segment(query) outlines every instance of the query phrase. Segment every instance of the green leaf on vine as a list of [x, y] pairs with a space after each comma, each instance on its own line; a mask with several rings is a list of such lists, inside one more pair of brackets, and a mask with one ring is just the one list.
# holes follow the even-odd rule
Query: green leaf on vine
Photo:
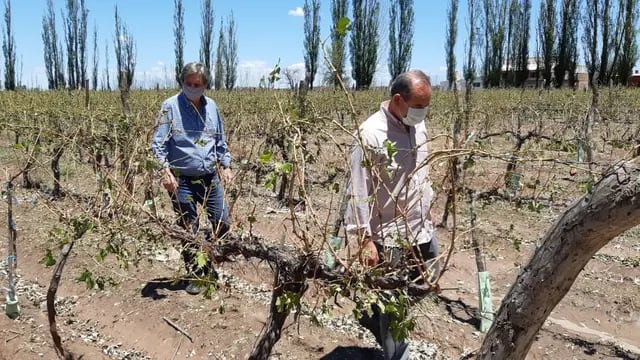
[[266, 152], [261, 155], [260, 156], [258, 160], [261, 164], [265, 165], [271, 163], [273, 160], [273, 153], [267, 152]]
[[200, 269], [204, 267], [207, 264], [208, 260], [208, 254], [202, 251], [198, 251], [196, 254], [196, 260], [198, 269]]
[[50, 249], [46, 249], [45, 255], [43, 257], [39, 262], [45, 265], [43, 266], [50, 267], [56, 264], [56, 260], [54, 258]]
[[336, 26], [336, 32], [341, 36], [345, 36], [347, 31], [351, 30], [350, 19], [346, 17], [345, 17], [338, 19]]
[[85, 269], [83, 273], [76, 279], [79, 282], [85, 282], [88, 290], [94, 289], [95, 285], [95, 281], [93, 277], [93, 274], [89, 270]]

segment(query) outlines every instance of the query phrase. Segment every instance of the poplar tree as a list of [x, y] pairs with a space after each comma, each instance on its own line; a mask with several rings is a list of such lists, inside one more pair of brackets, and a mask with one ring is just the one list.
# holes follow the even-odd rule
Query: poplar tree
[[379, 36], [378, 32], [380, 4], [378, 0], [353, 0], [353, 17], [354, 19], [351, 33], [350, 44], [351, 61], [353, 78], [356, 83], [356, 90], [368, 89], [371, 85], [376, 70], [379, 41]]
[[567, 60], [568, 64], [567, 70], [568, 78], [568, 83], [572, 88], [575, 83], [576, 70], [578, 65], [578, 32], [579, 24], [580, 8], [579, 3], [575, 3], [575, 10], [572, 16], [570, 35], [569, 39], [568, 48], [568, 56]]
[[583, 15], [583, 31], [582, 38], [584, 46], [584, 56], [589, 78], [589, 83], [591, 84], [595, 73], [600, 70], [600, 57], [598, 56], [599, 42], [598, 43], [600, 26], [599, 21], [601, 17], [599, 13], [602, 9], [600, 7], [600, 0], [586, 0], [585, 12]]
[[131, 35], [126, 25], [122, 21], [118, 13], [117, 5], [115, 11], [115, 30], [114, 43], [117, 68], [117, 77], [119, 89], [128, 91], [132, 84], [135, 71], [135, 41]]
[[227, 26], [224, 52], [223, 50], [225, 88], [230, 91], [235, 87], [237, 79], [237, 67], [238, 63], [237, 50], [236, 25], [232, 12]]
[[577, 57], [577, 31], [579, 15], [577, 0], [562, 0], [562, 6], [559, 18], [556, 51], [557, 57], [556, 66], [554, 67], [555, 87], [560, 88], [563, 86], [565, 74], [568, 73], [568, 82], [572, 87], [575, 72]]
[[520, 8], [518, 0], [510, 0], [507, 13], [506, 22], [506, 45], [505, 43], [506, 59], [505, 70], [501, 79], [503, 81], [502, 85], [509, 86], [513, 86], [515, 83], [515, 75], [518, 62], [518, 28], [519, 16], [518, 16]]
[[57, 58], [56, 65], [58, 81], [58, 88], [64, 88], [66, 85], [66, 81], [64, 69], [65, 69], [65, 60], [63, 51], [63, 47], [62, 40], [59, 40], [57, 48], [58, 57]]
[[70, 89], [77, 89], [83, 87], [86, 76], [87, 60], [86, 53], [87, 31], [87, 23], [88, 11], [85, 5], [85, 0], [67, 0], [66, 5], [66, 17], [64, 17], [65, 40], [67, 53], [67, 69], [68, 85]]
[[393, 80], [401, 73], [405, 72], [409, 69], [412, 53], [413, 42], [414, 24], [413, 0], [395, 0], [391, 2], [390, 11], [390, 20], [389, 43], [390, 43], [388, 65], [390, 75]]
[[638, 7], [638, 0], [621, 0], [620, 5], [624, 10], [624, 17], [622, 41], [622, 45], [620, 59], [617, 66], [618, 82], [625, 84], [628, 78], [632, 75], [633, 67], [638, 60], [637, 28], [638, 14], [640, 10]]
[[47, 77], [48, 89], [57, 89], [65, 87], [65, 81], [62, 48], [58, 46], [58, 38], [56, 26], [56, 17], [53, 5], [53, 0], [47, 0], [47, 11], [42, 20], [42, 36], [44, 52], [43, 51], [46, 75]]
[[111, 89], [110, 77], [109, 68], [109, 51], [108, 42], [105, 38], [105, 66], [103, 76], [103, 88], [104, 88], [110, 91]]
[[[500, 85], [502, 68], [505, 59], [504, 52], [505, 48], [506, 24], [507, 13], [509, 2], [506, 0], [483, 0], [482, 11], [483, 9], [483, 17], [482, 17], [484, 33], [483, 75], [483, 80], [485, 87], [494, 87]], [[507, 54], [507, 64], [509, 68], [510, 56]]]
[[184, 46], [185, 42], [184, 33], [184, 10], [182, 0], [174, 0], [174, 13], [173, 17], [174, 23], [174, 42], [175, 64], [175, 78], [178, 86], [182, 86], [180, 77], [184, 63]]
[[609, 57], [607, 71], [605, 75], [608, 83], [614, 82], [619, 83], [621, 79], [619, 77], [619, 67], [621, 60], [622, 46], [625, 30], [624, 21], [625, 23], [625, 0], [618, 0], [617, 5], [617, 15], [615, 16], [615, 20], [611, 17], [611, 26], [613, 26], [613, 33], [610, 39], [610, 48], [611, 56]]
[[326, 81], [332, 84], [336, 88], [340, 87], [338, 76], [344, 80], [347, 75], [344, 74], [345, 66], [345, 44], [346, 32], [342, 32], [337, 29], [341, 20], [347, 18], [348, 4], [348, 0], [332, 0], [331, 7], [332, 20], [331, 41], [330, 56], [331, 62], [336, 72], [336, 76], [330, 72], [328, 74], [330, 81]]
[[16, 47], [11, 24], [12, 17], [11, 12], [11, 4], [10, 0], [5, 0], [5, 15], [4, 13], [5, 26], [3, 36], [3, 41], [2, 48], [5, 61], [4, 86], [6, 90], [16, 90], [16, 72], [15, 68], [16, 60]]
[[552, 69], [554, 58], [554, 46], [556, 34], [555, 32], [556, 24], [556, 0], [545, 0], [540, 3], [540, 8], [538, 22], [538, 34], [541, 51], [542, 52], [543, 64], [542, 76], [544, 80], [544, 87], [548, 89], [551, 85], [552, 75]]
[[216, 58], [214, 74], [214, 86], [215, 90], [220, 90], [224, 88], [224, 80], [225, 76], [224, 67], [224, 53], [226, 45], [224, 34], [224, 23], [225, 22], [221, 21], [218, 43], [216, 54]]
[[98, 86], [98, 77], [99, 57], [97, 39], [97, 26], [94, 27], [93, 36], [93, 56], [92, 79], [92, 88], [93, 90], [97, 90]]
[[[201, 42], [200, 53], [200, 62], [204, 64], [208, 72], [211, 73], [212, 66], [211, 57], [213, 51], [212, 48], [212, 39], [214, 31], [214, 11], [210, 0], [203, 0], [201, 16], [202, 16], [202, 25], [200, 37]], [[206, 85], [207, 89], [211, 89], [212, 85], [211, 76], [208, 76], [209, 80]]]
[[601, 27], [601, 39], [600, 62], [599, 60], [600, 68], [599, 70], [600, 74], [600, 83], [608, 84], [609, 80], [611, 77], [611, 70], [612, 66], [610, 56], [609, 58], [610, 52], [615, 51], [615, 25], [611, 18], [612, 11], [611, 6], [611, 0], [602, 0], [600, 8], [602, 10]]
[[447, 12], [447, 38], [445, 46], [447, 69], [448, 90], [457, 90], [456, 75], [456, 66], [455, 47], [457, 35], [457, 22], [458, 0], [451, 0]]
[[78, 47], [78, 65], [76, 69], [77, 72], [78, 88], [83, 88], [89, 84], [87, 83], [88, 77], [87, 68], [88, 62], [87, 50], [88, 28], [88, 11], [85, 5], [85, 0], [80, 0], [80, 16], [78, 24], [77, 49]]
[[517, 58], [518, 60], [516, 78], [516, 86], [524, 86], [528, 75], [529, 46], [530, 34], [531, 3], [531, 0], [522, 0], [519, 7], [518, 21], [516, 29], [516, 33], [518, 34], [517, 51]]
[[313, 89], [313, 84], [318, 68], [318, 59], [320, 40], [320, 4], [319, 0], [305, 0], [304, 7], [304, 47], [305, 77], [305, 82], [309, 89]]

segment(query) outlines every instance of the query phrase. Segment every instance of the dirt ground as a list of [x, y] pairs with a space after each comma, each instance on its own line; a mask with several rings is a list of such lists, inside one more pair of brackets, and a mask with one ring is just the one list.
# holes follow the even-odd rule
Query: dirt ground
[[[72, 280], [81, 272], [84, 253], [78, 249], [71, 257], [58, 293], [58, 323], [65, 343], [71, 350], [87, 359], [182, 359], [186, 358], [239, 359], [246, 358], [267, 316], [271, 275], [267, 265], [243, 260], [220, 266], [226, 283], [209, 301], [201, 296], [190, 296], [183, 291], [183, 285], [170, 282], [181, 265], [175, 250], [167, 252], [167, 261], [157, 261], [121, 275], [119, 284], [104, 291], [87, 291], [84, 284]], [[639, 230], [634, 230], [616, 239], [600, 251], [583, 271], [570, 292], [552, 313], [532, 347], [528, 359], [640, 358], [640, 266], [623, 261], [640, 257]], [[46, 210], [37, 204], [33, 209], [17, 209], [15, 219], [19, 227], [19, 276], [18, 291], [22, 315], [16, 320], [0, 317], [0, 359], [56, 359], [48, 329], [44, 300], [52, 271], [39, 263], [46, 246], [47, 221], [36, 220]], [[463, 249], [455, 254], [440, 284], [443, 290], [439, 296], [426, 299], [413, 310], [418, 319], [418, 329], [412, 335], [413, 340], [435, 345], [439, 358], [457, 358], [478, 348], [483, 338], [475, 326], [474, 312], [478, 302], [475, 262], [472, 251]], [[538, 214], [527, 210], [515, 211], [509, 206], [498, 202], [481, 210], [479, 215], [502, 213], [483, 223], [484, 235], [493, 239], [488, 250], [494, 304], [496, 308], [520, 269], [536, 246], [536, 240], [560, 209], [551, 209]], [[289, 325], [275, 349], [272, 359], [326, 359], [353, 358], [349, 347], [369, 347], [369, 354], [362, 357], [375, 356], [373, 339], [354, 323], [343, 327], [334, 324], [321, 328], [311, 323], [309, 316], [300, 316], [300, 323]], [[510, 231], [502, 216], [508, 216], [514, 224], [524, 219], [531, 226]], [[275, 232], [286, 216], [279, 214], [265, 214]], [[163, 318], [169, 319], [191, 335], [193, 343], [171, 327]], [[522, 236], [521, 251], [514, 251], [509, 236]], [[342, 302], [347, 309], [339, 309], [335, 316], [350, 319], [348, 299]], [[448, 232], [440, 228], [441, 250], [445, 250], [448, 243]], [[313, 301], [312, 289], [306, 301]], [[6, 230], [6, 221], [0, 225]]]
[[[220, 265], [221, 286], [211, 299], [186, 294], [183, 283], [171, 281], [181, 274], [182, 265], [175, 242], [168, 248], [144, 255], [148, 260], [126, 270], [119, 268], [114, 259], [98, 265], [90, 247], [80, 243], [69, 258], [57, 296], [57, 322], [64, 343], [70, 350], [86, 359], [246, 359], [268, 315], [272, 274], [268, 264], [239, 258]], [[555, 309], [539, 333], [526, 359], [640, 359], [640, 229], [636, 228], [618, 237], [598, 252], [579, 276], [569, 293]], [[41, 193], [17, 187], [16, 198], [21, 202], [15, 209], [14, 219], [18, 228], [18, 295], [22, 314], [16, 321], [0, 315], [0, 360], [57, 359], [48, 327], [45, 299], [52, 272], [40, 262], [47, 248], [52, 248], [47, 235], [57, 223]], [[467, 239], [457, 238], [453, 258], [440, 281], [441, 293], [425, 299], [411, 310], [419, 325], [410, 337], [415, 351], [411, 358], [458, 359], [480, 348], [483, 336], [477, 329], [478, 286], [475, 258]], [[493, 304], [496, 311], [519, 271], [527, 262], [545, 232], [569, 204], [572, 194], [537, 212], [496, 199], [478, 207], [478, 235], [485, 243], [488, 270], [491, 276]], [[306, 306], [295, 324], [292, 315], [270, 359], [375, 359], [381, 356], [373, 338], [355, 322], [351, 313], [353, 306], [348, 299], [340, 299], [331, 319], [325, 319], [323, 327], [313, 323], [311, 315], [320, 289], [312, 284], [304, 300]], [[289, 228], [288, 214], [271, 195], [259, 197], [253, 232], [278, 241]], [[87, 290], [85, 284], [74, 280], [89, 266], [98, 267], [114, 279], [115, 284], [103, 290]], [[439, 228], [440, 250], [445, 253], [451, 243], [451, 229]], [[7, 219], [4, 215], [0, 220], [0, 235], [6, 240]], [[6, 261], [2, 256], [0, 284], [6, 285]], [[69, 198], [56, 202], [59, 208], [76, 206]], [[239, 207], [236, 219], [245, 219], [249, 209]], [[190, 335], [192, 341], [172, 327], [166, 318]], [[560, 187], [576, 187], [570, 181], [556, 180]], [[0, 254], [7, 254], [6, 241], [1, 241]], [[0, 213], [6, 214], [6, 201], [1, 202]], [[439, 199], [437, 212], [442, 213], [443, 199]], [[465, 220], [460, 220], [459, 230], [465, 228]]]

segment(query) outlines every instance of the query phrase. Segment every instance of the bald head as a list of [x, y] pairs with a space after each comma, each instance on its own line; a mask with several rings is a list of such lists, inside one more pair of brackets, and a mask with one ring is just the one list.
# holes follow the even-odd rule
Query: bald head
[[395, 78], [391, 84], [390, 91], [390, 95], [393, 96], [397, 94], [401, 95], [404, 100], [409, 100], [413, 94], [414, 88], [423, 86], [424, 87], [431, 88], [430, 79], [423, 71], [419, 70], [412, 70], [400, 74]]

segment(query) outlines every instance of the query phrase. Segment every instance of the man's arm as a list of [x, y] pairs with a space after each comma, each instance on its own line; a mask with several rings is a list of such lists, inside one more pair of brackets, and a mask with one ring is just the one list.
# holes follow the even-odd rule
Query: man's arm
[[226, 142], [226, 138], [224, 130], [223, 122], [221, 114], [220, 115], [219, 110], [216, 106], [216, 114], [217, 122], [216, 127], [219, 131], [217, 132], [215, 137], [216, 145], [216, 158], [219, 164], [224, 168], [229, 168], [231, 161], [231, 155], [228, 146]]
[[173, 174], [172, 174], [168, 160], [168, 153], [167, 144], [168, 144], [171, 132], [171, 108], [163, 106], [156, 118], [155, 131], [151, 146], [151, 150], [162, 169], [161, 173], [163, 187], [170, 193], [176, 192], [177, 187], [177, 182]]
[[151, 150], [159, 164], [163, 168], [169, 168], [169, 164], [167, 160], [168, 154], [167, 144], [170, 138], [171, 126], [171, 110], [163, 105], [162, 110], [156, 115], [155, 130], [151, 146]]
[[220, 176], [223, 181], [228, 184], [233, 181], [233, 173], [230, 168], [231, 160], [231, 155], [226, 140], [223, 123], [222, 117], [216, 105], [217, 128], [219, 131], [216, 135], [215, 139], [216, 143], [215, 149], [216, 153], [216, 159], [218, 160], [218, 164], [222, 167], [221, 176]]

